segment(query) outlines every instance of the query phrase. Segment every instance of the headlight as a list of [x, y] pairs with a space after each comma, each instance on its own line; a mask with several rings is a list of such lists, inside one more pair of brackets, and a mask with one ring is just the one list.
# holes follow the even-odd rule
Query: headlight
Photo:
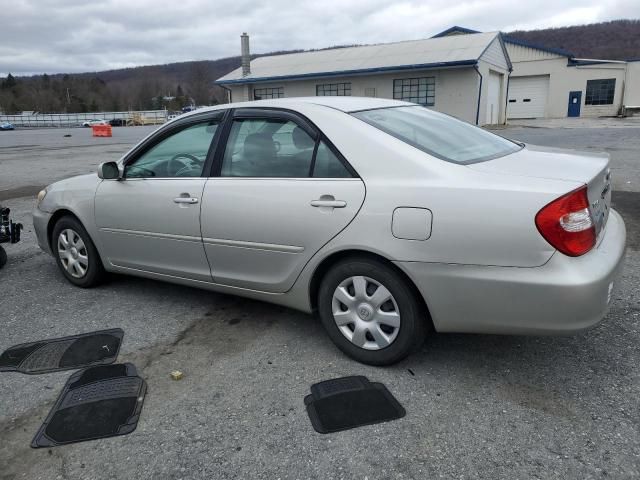
[[47, 193], [47, 192], [46, 188], [42, 190], [37, 194], [37, 206], [39, 206], [44, 199]]

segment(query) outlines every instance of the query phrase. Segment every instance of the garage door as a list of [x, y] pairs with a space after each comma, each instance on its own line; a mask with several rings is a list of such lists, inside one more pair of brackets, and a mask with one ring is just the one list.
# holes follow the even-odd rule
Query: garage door
[[549, 86], [549, 75], [543, 75], [541, 76], [511, 77], [509, 83], [507, 115], [509, 119], [528, 118], [541, 118], [545, 117], [545, 109], [547, 101]]

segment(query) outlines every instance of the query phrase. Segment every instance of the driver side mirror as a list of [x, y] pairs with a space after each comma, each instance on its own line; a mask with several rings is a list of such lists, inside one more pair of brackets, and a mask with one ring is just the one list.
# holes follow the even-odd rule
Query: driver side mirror
[[121, 177], [117, 162], [110, 161], [112, 162], [104, 162], [99, 165], [97, 173], [99, 178], [105, 180], [118, 179]]

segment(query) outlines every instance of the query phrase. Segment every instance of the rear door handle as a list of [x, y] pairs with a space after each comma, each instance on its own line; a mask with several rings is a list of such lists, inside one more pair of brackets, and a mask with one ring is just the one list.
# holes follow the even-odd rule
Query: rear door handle
[[320, 199], [316, 200], [310, 201], [310, 205], [314, 207], [342, 208], [346, 207], [347, 203], [346, 201], [331, 199]]
[[173, 199], [173, 202], [179, 204], [195, 204], [199, 202], [199, 199], [194, 197], [186, 197], [180, 196], [182, 197], [177, 197]]

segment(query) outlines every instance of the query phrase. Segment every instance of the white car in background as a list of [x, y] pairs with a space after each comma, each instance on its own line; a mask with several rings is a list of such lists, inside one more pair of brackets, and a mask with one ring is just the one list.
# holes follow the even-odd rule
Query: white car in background
[[97, 125], [109, 125], [109, 124], [106, 120], [102, 119], [103, 120], [88, 120], [81, 123], [82, 128], [83, 127], [91, 127]]

